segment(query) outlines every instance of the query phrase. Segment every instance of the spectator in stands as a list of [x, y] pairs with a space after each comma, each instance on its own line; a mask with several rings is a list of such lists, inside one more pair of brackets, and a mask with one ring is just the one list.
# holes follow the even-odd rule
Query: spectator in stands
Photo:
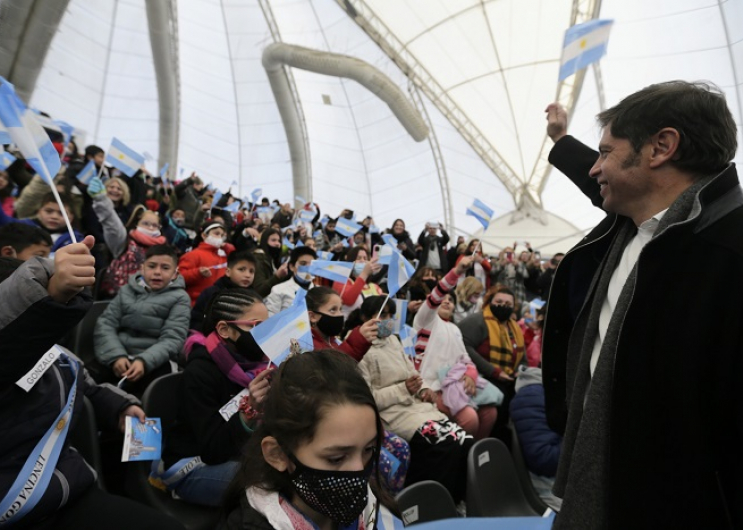
[[[419, 267], [427, 266], [430, 267], [439, 274], [443, 274], [448, 268], [446, 253], [446, 246], [449, 241], [449, 236], [441, 223], [426, 223], [425, 228], [418, 238], [418, 245], [422, 248], [420, 258]], [[441, 236], [437, 235], [440, 230]]]
[[142, 395], [149, 383], [158, 377], [171, 372], [170, 360], [176, 360], [182, 348], [187, 335], [190, 310], [190, 301], [184, 289], [185, 284], [177, 269], [178, 260], [175, 249], [168, 245], [154, 245], [147, 249], [141, 272], [131, 276], [127, 285], [123, 286], [96, 322], [94, 336], [96, 360], [111, 370], [111, 382], [126, 379], [122, 387], [134, 395]]
[[[464, 236], [458, 236], [457, 241], [455, 245], [451, 245], [447, 253], [447, 263], [450, 271], [455, 266], [458, 259], [460, 255], [465, 253], [466, 245]], [[448, 274], [448, 270], [444, 272]]]
[[533, 314], [529, 313], [524, 318], [518, 321], [524, 335], [527, 363], [529, 367], [541, 367], [542, 349], [542, 332], [546, 307], [546, 303]]
[[128, 242], [123, 253], [114, 259], [104, 273], [101, 285], [101, 293], [108, 297], [114, 296], [120, 288], [127, 284], [131, 276], [139, 272], [145, 258], [146, 251], [152, 246], [166, 244], [166, 239], [161, 235], [159, 215], [155, 212], [149, 211], [139, 204], [128, 224]]
[[266, 298], [270, 293], [272, 288], [282, 282], [287, 280], [289, 272], [287, 263], [281, 263], [281, 258], [282, 244], [280, 231], [270, 228], [263, 231], [261, 235], [259, 248], [254, 251], [256, 262], [256, 272], [253, 287], [260, 296]]
[[22, 223], [11, 223], [0, 228], [0, 256], [16, 258], [22, 261], [25, 261], [34, 257], [49, 257], [52, 246], [52, 240], [50, 234], [35, 226]]
[[[493, 285], [502, 285], [508, 287], [513, 293], [518, 304], [520, 304], [526, 300], [526, 290], [524, 282], [529, 276], [525, 263], [516, 258], [513, 247], [505, 247], [499, 254], [499, 259], [494, 265], [491, 270], [491, 274]], [[514, 313], [519, 319], [521, 315], [521, 305], [515, 305], [514, 308]]]
[[202, 223], [204, 213], [202, 201], [202, 197], [205, 191], [205, 186], [202, 180], [193, 172], [190, 177], [177, 184], [174, 188], [175, 196], [177, 200], [176, 206], [185, 212], [185, 217], [184, 228], [196, 230]]
[[[255, 409], [268, 391], [271, 371], [266, 370], [268, 360], [248, 332], [269, 317], [260, 297], [254, 293], [240, 289], [231, 289], [218, 292], [208, 306], [203, 328], [204, 334], [197, 333], [188, 338], [184, 351], [187, 360], [179, 396], [174, 396], [179, 402], [177, 423], [169, 432], [165, 432], [162, 458], [155, 476], [161, 480], [157, 485], [175, 493], [181, 500], [202, 505], [217, 506], [221, 503], [225, 490], [237, 471], [239, 458], [256, 425]], [[201, 460], [185, 474], [176, 472], [197, 456]], [[221, 410], [233, 400], [234, 405], [229, 412]], [[247, 388], [251, 397], [242, 399]], [[178, 479], [168, 480], [170, 475], [175, 475]]]
[[[127, 245], [127, 230], [116, 211], [114, 203], [110, 198], [102, 181], [97, 177], [93, 177], [87, 186], [79, 185], [80, 189], [85, 189], [86, 195], [86, 207], [90, 207], [95, 214], [96, 222], [94, 235], [99, 243], [93, 250], [93, 254], [97, 261], [97, 268], [102, 268], [110, 263], [111, 258], [119, 256], [123, 253]], [[102, 245], [106, 248], [107, 252], [103, 254]]]
[[[15, 384], [48, 357], [50, 349], [84, 317], [92, 302], [82, 290], [95, 282], [94, 260], [89, 251], [94, 242], [91, 236], [83, 241], [60, 249], [55, 255], [54, 264], [49, 260], [32, 259], [25, 262], [6, 279], [8, 271], [0, 278], [0, 385], [4, 404], [0, 411], [0, 423], [3, 427], [0, 439], [0, 494], [10, 501], [10, 507], [2, 514], [5, 525], [17, 528], [88, 528], [92, 524], [115, 530], [137, 528], [151, 530], [184, 530], [180, 524], [150, 508], [130, 500], [107, 493], [97, 486], [95, 473], [78, 451], [70, 447], [68, 426], [77, 424], [85, 413], [83, 396], [93, 404], [100, 429], [122, 429], [125, 417], [130, 416], [144, 421], [145, 415], [135, 398], [107, 385], [96, 385], [73, 355], [60, 355], [28, 391]], [[42, 469], [23, 471], [24, 463], [32, 464], [46, 455]], [[35, 486], [35, 505], [23, 488]], [[54, 442], [51, 448], [39, 443], [46, 437]], [[22, 504], [31, 509], [25, 515], [17, 510]], [[65, 415], [66, 401], [71, 405], [69, 416]], [[22, 484], [12, 487], [19, 478]]]
[[381, 265], [378, 264], [378, 258], [369, 259], [366, 248], [362, 246], [357, 246], [352, 248], [346, 253], [345, 261], [349, 262], [353, 262], [354, 266], [351, 275], [345, 283], [339, 282], [333, 282], [333, 288], [340, 294], [343, 305], [342, 311], [345, 318], [355, 309], [359, 307], [363, 301], [365, 297], [383, 294], [382, 289], [376, 284], [371, 282], [370, 277], [381, 270]]
[[565, 255], [564, 253], [555, 253], [547, 263], [544, 271], [540, 276], [538, 282], [539, 295], [545, 300], [549, 300], [549, 295], [553, 278], [557, 268]]
[[393, 505], [379, 487], [379, 477], [374, 465], [382, 449], [383, 431], [379, 413], [371, 393], [353, 362], [333, 351], [318, 351], [311, 354], [294, 356], [281, 365], [273, 380], [262, 410], [263, 421], [249, 442], [244, 460], [227, 496], [227, 510], [231, 512], [220, 528], [224, 530], [253, 529], [370, 528], [379, 526], [368, 521], [392, 520], [384, 511], [377, 512], [381, 500], [382, 508]]
[[521, 302], [528, 302], [540, 296], [539, 291], [539, 286], [538, 282], [542, 273], [542, 269], [540, 255], [539, 251], [534, 251], [527, 242], [527, 249], [523, 251], [519, 254], [519, 260], [524, 263], [527, 269], [528, 276], [524, 281], [526, 292], [526, 298]]
[[[27, 186], [23, 187], [15, 203], [15, 215], [20, 219], [27, 219], [33, 217], [43, 205], [43, 203], [52, 192], [47, 182], [38, 175], [34, 175]], [[83, 199], [78, 195], [73, 195], [71, 188], [71, 181], [65, 178], [61, 170], [54, 179], [54, 182], [59, 194], [65, 197], [66, 204], [75, 218], [80, 218], [82, 210], [82, 205]]]
[[163, 220], [163, 234], [166, 238], [169, 244], [175, 247], [181, 255], [189, 250], [193, 244], [193, 240], [189, 234], [184, 228], [186, 220], [186, 211], [178, 207], [168, 212], [162, 212], [165, 208], [161, 207], [160, 213]]
[[289, 272], [292, 276], [286, 281], [278, 284], [273, 287], [269, 296], [264, 300], [270, 317], [291, 306], [299, 289], [310, 290], [313, 286], [313, 276], [309, 273], [297, 271], [299, 267], [309, 266], [312, 261], [317, 258], [315, 251], [306, 246], [295, 247], [291, 252], [288, 263], [288, 268]]
[[395, 303], [382, 295], [366, 298], [360, 308], [354, 311], [350, 318], [365, 322], [375, 318], [381, 309], [378, 338], [373, 341], [372, 346], [358, 365], [364, 378], [369, 385], [380, 412], [384, 427], [400, 436], [411, 445], [411, 464], [407, 471], [406, 485], [425, 480], [434, 480], [444, 485], [457, 503], [462, 500], [465, 492], [467, 455], [474, 439], [435, 407], [436, 394], [424, 386], [420, 374], [415, 370], [412, 360], [405, 353], [400, 338], [392, 334]]
[[315, 251], [317, 250], [317, 246], [316, 241], [313, 236], [307, 235], [302, 239], [302, 243], [307, 247], [310, 248]]
[[258, 248], [261, 235], [263, 228], [262, 223], [259, 218], [252, 220], [247, 216], [234, 232], [232, 241], [237, 251], [246, 250], [254, 250]]
[[226, 233], [224, 226], [217, 222], [208, 222], [203, 225], [196, 242], [198, 246], [180, 257], [179, 268], [186, 282], [186, 290], [191, 300], [191, 304], [194, 305], [202, 291], [211, 286], [225, 274], [227, 266], [227, 256], [235, 249], [231, 244], [225, 243]]
[[293, 218], [293, 214], [290, 203], [284, 203], [272, 218], [271, 223], [278, 223], [281, 229], [283, 229], [291, 225]]
[[483, 311], [472, 315], [463, 320], [459, 325], [466, 350], [481, 375], [499, 388], [504, 393], [504, 404], [499, 415], [499, 426], [507, 424], [508, 412], [508, 405], [515, 392], [514, 383], [519, 368], [527, 366], [523, 334], [518, 324], [512, 317], [516, 301], [514, 294], [509, 288], [502, 286], [495, 286], [487, 292], [483, 301]]
[[[18, 220], [5, 216], [4, 212], [0, 212], [0, 226], [10, 223], [17, 222], [35, 226], [43, 230], [50, 235], [53, 242], [51, 252], [53, 253], [62, 247], [72, 243], [70, 234], [59, 206], [53, 194], [50, 192], [41, 199], [41, 205], [36, 213], [35, 218]], [[72, 224], [75, 219], [72, 210], [69, 205], [71, 201], [69, 197], [62, 195], [61, 199], [69, 219]], [[84, 235], [73, 229], [74, 234], [77, 241], [82, 241]]]
[[67, 167], [65, 175], [69, 180], [76, 180], [77, 176], [88, 163], [92, 159], [98, 173], [103, 166], [103, 172], [102, 177], [108, 178], [108, 172], [104, 165], [105, 158], [105, 151], [97, 145], [90, 144], [85, 149], [84, 158], [73, 156]]
[[475, 313], [482, 311], [482, 305], [483, 293], [485, 289], [483, 284], [476, 277], [466, 277], [455, 287], [455, 299], [456, 303], [452, 319], [455, 324], [458, 324], [467, 317]]
[[479, 439], [487, 436], [496, 420], [497, 412], [494, 406], [481, 406], [476, 410], [471, 404], [463, 405], [457, 413], [454, 403], [444, 400], [445, 396], [442, 392], [442, 380], [452, 372], [462, 372], [457, 385], [466, 395], [476, 397], [478, 392], [486, 387], [477, 375], [477, 371], [465, 350], [460, 330], [451, 320], [454, 309], [454, 301], [449, 293], [456, 285], [457, 281], [473, 263], [472, 257], [468, 256], [461, 260], [436, 286], [416, 314], [413, 326], [418, 335], [415, 347], [416, 354], [414, 365], [421, 374], [424, 386], [436, 393], [436, 401], [438, 408], [456, 422], [468, 433]]
[[323, 240], [322, 249], [334, 253], [339, 260], [344, 248], [343, 237], [335, 230], [337, 221], [334, 219], [329, 219], [323, 229]]
[[407, 292], [408, 308], [407, 323], [411, 325], [416, 314], [419, 309], [438, 282], [440, 278], [431, 267], [419, 267], [413, 276], [405, 287]]
[[[466, 271], [466, 277], [473, 277], [480, 281], [484, 286], [485, 290], [489, 289], [491, 282], [491, 264], [490, 259], [483, 254], [481, 242], [477, 239], [471, 239], [464, 252], [458, 255], [457, 262], [465, 256], [472, 256], [474, 260], [473, 266]], [[460, 278], [460, 282], [464, 280], [464, 278]]]
[[112, 177], [105, 182], [106, 194], [109, 199], [113, 202], [116, 211], [122, 223], [126, 225], [129, 221], [136, 205], [132, 200], [130, 188], [126, 181], [118, 177]]
[[256, 262], [254, 255], [246, 251], [237, 251], [230, 253], [227, 257], [227, 266], [225, 275], [217, 280], [212, 286], [208, 287], [201, 292], [194, 305], [191, 311], [190, 329], [201, 332], [206, 310], [212, 298], [219, 292], [226, 289], [247, 289], [252, 286], [255, 274]]
[[556, 511], [560, 510], [561, 500], [553, 495], [551, 491], [558, 466], [563, 437], [550, 428], [547, 422], [544, 388], [542, 384], [542, 369], [530, 367], [521, 372], [515, 386], [515, 395], [510, 404], [510, 414], [530, 477], [535, 489], [544, 502]]
[[11, 181], [7, 172], [3, 170], [0, 170], [0, 206], [7, 217], [13, 217], [15, 213], [15, 197], [12, 196], [15, 185]]
[[401, 219], [395, 219], [391, 228], [385, 231], [386, 234], [391, 234], [397, 241], [397, 249], [402, 253], [404, 257], [410, 261], [416, 260], [415, 247], [406, 229], [405, 222]]

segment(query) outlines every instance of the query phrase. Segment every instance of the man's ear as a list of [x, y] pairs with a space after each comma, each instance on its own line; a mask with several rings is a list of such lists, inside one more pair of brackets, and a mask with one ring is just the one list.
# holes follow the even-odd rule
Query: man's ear
[[4, 257], [17, 258], [17, 254], [15, 250], [12, 246], [8, 245], [1, 247], [0, 250], [0, 257]]
[[674, 159], [677, 153], [680, 142], [680, 135], [679, 131], [673, 128], [667, 127], [662, 129], [649, 139], [651, 149], [650, 154], [649, 164], [651, 168], [656, 168]]
[[288, 470], [290, 463], [289, 459], [273, 436], [266, 436], [261, 442], [261, 447], [263, 456], [266, 462], [279, 472], [283, 472]]

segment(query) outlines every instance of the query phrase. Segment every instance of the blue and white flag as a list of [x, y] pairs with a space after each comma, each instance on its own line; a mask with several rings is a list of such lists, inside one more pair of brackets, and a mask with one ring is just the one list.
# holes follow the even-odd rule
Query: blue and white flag
[[307, 266], [301, 266], [296, 269], [301, 273], [307, 273], [341, 283], [346, 283], [352, 272], [354, 264], [351, 262], [347, 262], [320, 260], [314, 260]]
[[351, 246], [348, 239], [342, 239], [340, 242], [341, 246], [344, 248], [348, 248]]
[[333, 255], [331, 252], [323, 251], [316, 251], [317, 256], [319, 260], [330, 261], [332, 261]]
[[320, 223], [324, 229], [330, 219], [328, 215], [326, 214], [321, 218]]
[[482, 224], [485, 229], [487, 229], [491, 221], [494, 211], [478, 199], [475, 199], [472, 205], [466, 210], [466, 214], [474, 217]]
[[307, 202], [302, 196], [296, 195], [295, 198], [295, 200], [299, 202], [299, 203], [303, 205], [307, 203]]
[[0, 170], [4, 171], [17, 159], [13, 155], [7, 152], [2, 152], [0, 155]]
[[97, 176], [97, 169], [93, 160], [91, 159], [77, 175], [77, 179], [80, 183], [85, 185], [89, 185], [92, 179]]
[[385, 234], [381, 237], [385, 243], [386, 244], [391, 246], [395, 248], [397, 248], [398, 242], [396, 238], [391, 234]]
[[396, 311], [394, 317], [394, 332], [399, 334], [401, 330], [406, 324], [407, 316], [408, 301], [400, 299], [393, 299], [396, 305]]
[[60, 129], [63, 135], [64, 144], [65, 146], [71, 141], [72, 135], [74, 131], [74, 126], [73, 126], [66, 122], [61, 120], [54, 120], [54, 122]]
[[223, 210], [226, 211], [233, 213], [237, 213], [239, 211], [240, 207], [240, 201], [235, 199], [232, 203], [224, 207]]
[[262, 192], [263, 194], [262, 188], [255, 188], [251, 193], [252, 202], [255, 203], [261, 198]]
[[283, 243], [284, 246], [291, 250], [295, 248], [295, 245], [291, 243], [291, 242], [288, 238], [288, 236], [284, 236]]
[[132, 177], [144, 165], [145, 157], [130, 148], [116, 138], [113, 138], [111, 145], [106, 156], [106, 162], [116, 168], [129, 177]]
[[212, 208], [218, 207], [217, 206], [218, 202], [222, 197], [223, 195], [221, 191], [217, 189], [215, 189], [215, 190], [212, 201]]
[[169, 168], [169, 163], [166, 162], [162, 167], [160, 171], [159, 175], [161, 178], [162, 179], [166, 179], [167, 175], [167, 172]]
[[287, 358], [291, 351], [292, 340], [296, 340], [304, 351], [313, 350], [313, 341], [306, 302], [303, 297], [299, 297], [299, 301], [295, 298], [294, 304], [288, 308], [276, 314], [253, 328], [250, 332], [254, 339], [264, 353], [273, 363], [277, 365]]
[[388, 281], [387, 285], [390, 298], [392, 298], [409, 280], [415, 274], [415, 269], [399, 252], [395, 251], [392, 255], [389, 266], [388, 275]]
[[12, 143], [12, 140], [4, 125], [0, 122], [0, 144], [7, 145]]
[[310, 210], [302, 209], [299, 213], [298, 217], [301, 221], [308, 222], [312, 222], [316, 214], [316, 212]]
[[611, 29], [613, 24], [613, 20], [600, 20], [596, 19], [585, 23], [576, 25], [566, 30], [565, 34], [558, 78], [561, 81], [574, 74], [579, 70], [586, 67], [592, 63], [599, 61], [606, 53]]
[[52, 181], [61, 167], [60, 157], [43, 127], [39, 124], [34, 113], [28, 109], [16, 94], [12, 84], [0, 77], [0, 119], [12, 141], [23, 155], [27, 163], [52, 187]]
[[380, 234], [381, 232], [381, 230], [375, 225], [370, 225], [369, 228], [369, 233], [372, 234]]
[[410, 357], [414, 358], [416, 354], [415, 349], [415, 344], [417, 335], [415, 331], [411, 326], [407, 325], [403, 325], [400, 330], [399, 334], [405, 353]]
[[336, 232], [337, 232], [346, 237], [351, 237], [362, 229], [361, 225], [345, 218], [339, 217], [336, 223]]

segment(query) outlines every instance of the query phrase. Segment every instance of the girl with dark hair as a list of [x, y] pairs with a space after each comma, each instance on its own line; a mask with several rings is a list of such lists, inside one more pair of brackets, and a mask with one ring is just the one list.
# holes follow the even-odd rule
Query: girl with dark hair
[[191, 299], [192, 307], [203, 290], [211, 286], [225, 274], [227, 266], [227, 256], [234, 251], [233, 245], [225, 242], [227, 233], [224, 226], [220, 223], [211, 221], [204, 224], [194, 243], [196, 247], [182, 256], [179, 261], [179, 270], [186, 282], [186, 289]]
[[281, 232], [272, 228], [268, 228], [261, 233], [259, 248], [254, 251], [256, 262], [256, 270], [252, 288], [261, 296], [265, 298], [269, 295], [273, 286], [285, 281], [289, 276], [287, 263], [281, 264], [282, 245]]
[[128, 233], [128, 240], [125, 250], [111, 262], [104, 274], [100, 289], [101, 293], [108, 297], [113, 297], [122, 287], [128, 283], [130, 277], [139, 271], [145, 259], [145, 252], [152, 246], [166, 243], [165, 237], [161, 235], [159, 213], [145, 210], [144, 206], [140, 205], [135, 208], [125, 228]]
[[410, 261], [416, 259], [415, 247], [406, 228], [405, 222], [401, 219], [396, 219], [393, 223], [391, 228], [385, 231], [386, 234], [391, 234], [397, 241], [397, 247], [404, 257]]
[[[180, 401], [178, 421], [171, 432], [165, 432], [162, 458], [157, 473], [152, 474], [157, 486], [172, 492], [180, 498], [189, 502], [212, 506], [219, 505], [226, 489], [236, 472], [241, 451], [254, 429], [255, 409], [268, 391], [270, 373], [267, 359], [248, 332], [269, 317], [267, 311], [260, 297], [250, 291], [239, 288], [219, 292], [212, 300], [207, 308], [203, 327], [204, 335], [197, 333], [187, 339], [184, 349], [186, 363], [179, 395], [172, 398]], [[247, 388], [250, 398], [244, 398]]]
[[357, 246], [352, 248], [346, 253], [345, 261], [355, 263], [350, 277], [345, 283], [341, 282], [334, 282], [333, 287], [340, 295], [343, 303], [342, 312], [346, 318], [354, 309], [358, 308], [366, 297], [384, 294], [382, 290], [376, 283], [371, 282], [371, 276], [380, 271], [382, 266], [378, 264], [376, 258], [370, 260], [366, 246]]
[[447, 488], [456, 502], [464, 498], [466, 479], [466, 462], [468, 453], [474, 441], [464, 430], [436, 408], [436, 395], [423, 385], [423, 380], [414, 367], [412, 360], [405, 352], [401, 341], [398, 336], [392, 334], [396, 303], [381, 296], [374, 296], [366, 299], [357, 313], [362, 321], [369, 321], [382, 311], [378, 338], [373, 341], [372, 346], [359, 364], [359, 369], [372, 391], [385, 427], [401, 436], [410, 444], [411, 460], [405, 484], [409, 485], [424, 480], [436, 480]]
[[225, 530], [250, 529], [308, 529], [351, 528], [376, 529], [381, 519], [392, 523], [389, 511], [395, 503], [379, 489], [375, 466], [382, 446], [383, 430], [380, 417], [373, 396], [353, 361], [336, 351], [321, 350], [291, 357], [283, 363], [274, 375], [269, 394], [261, 406], [262, 422], [248, 444], [245, 457], [226, 497], [229, 514], [218, 528]]

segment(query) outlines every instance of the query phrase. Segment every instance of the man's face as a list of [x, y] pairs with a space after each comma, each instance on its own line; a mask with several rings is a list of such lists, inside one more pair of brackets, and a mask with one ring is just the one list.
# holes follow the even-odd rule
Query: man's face
[[432, 236], [436, 236], [437, 232], [438, 229], [436, 227], [430, 226], [428, 228], [428, 234]]
[[242, 260], [244, 261], [239, 261], [234, 265], [226, 270], [226, 274], [232, 282], [244, 288], [250, 287], [253, 283], [255, 272], [255, 265], [248, 261]]
[[[42, 206], [37, 213], [37, 217], [40, 223], [47, 229], [53, 231], [58, 230], [64, 226], [65, 222], [59, 206], [54, 202], [49, 202]], [[73, 218], [69, 209], [66, 209], [71, 223]]]
[[25, 261], [34, 257], [49, 257], [51, 249], [50, 245], [42, 244], [32, 244], [25, 248], [17, 254], [17, 258], [23, 261]]
[[94, 164], [99, 167], [104, 163], [105, 155], [105, 153], [101, 152], [92, 157], [93, 158]]
[[599, 146], [599, 156], [589, 173], [591, 177], [596, 179], [601, 188], [600, 194], [603, 199], [603, 205], [604, 210], [633, 218], [633, 213], [644, 210], [644, 204], [650, 197], [653, 190], [650, 177], [644, 169], [643, 158], [643, 153], [648, 146], [643, 147], [641, 153], [636, 153], [628, 140], [613, 137], [610, 132], [610, 125], [604, 128]]
[[143, 276], [146, 284], [154, 291], [160, 290], [167, 286], [177, 276], [177, 267], [172, 257], [167, 255], [159, 255], [148, 258], [143, 264]]

